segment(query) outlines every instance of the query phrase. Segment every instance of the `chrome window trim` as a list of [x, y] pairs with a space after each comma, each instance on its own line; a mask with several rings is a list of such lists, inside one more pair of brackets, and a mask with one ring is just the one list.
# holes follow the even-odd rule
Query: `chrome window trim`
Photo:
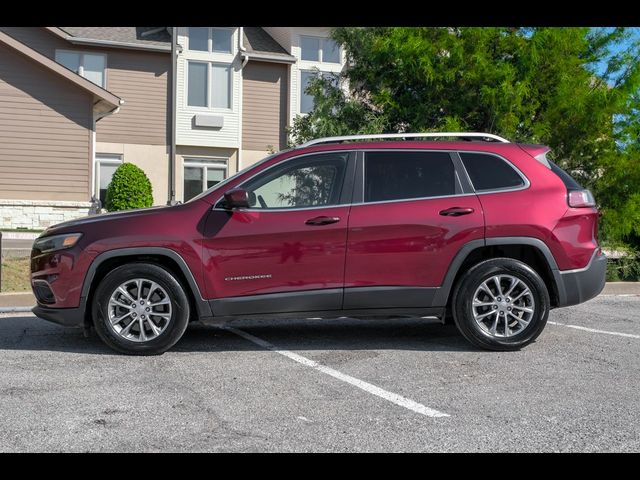
[[[337, 153], [345, 153], [350, 154], [358, 151], [354, 149], [343, 150], [333, 150], [310, 152], [301, 155], [289, 157], [281, 162], [277, 162], [253, 175], [233, 188], [243, 188], [241, 187], [256, 177], [276, 167], [281, 166], [291, 161], [303, 158], [307, 156]], [[262, 212], [303, 210], [327, 208], [346, 206], [351, 204], [346, 203], [342, 204], [308, 207], [298, 207], [288, 208], [284, 207], [279, 209], [269, 209], [255, 208], [241, 209], [241, 211], [255, 211]], [[230, 210], [214, 207], [224, 198], [224, 194], [215, 201], [212, 210], [221, 210], [228, 211]]]
[[[481, 195], [495, 193], [510, 192], [524, 190], [528, 189], [531, 185], [529, 180], [519, 168], [506, 158], [498, 154], [492, 152], [469, 150], [460, 150], [455, 152], [460, 156], [461, 162], [468, 179], [477, 195]], [[478, 190], [473, 183], [463, 162], [461, 155], [463, 153], [471, 153], [488, 155], [496, 157], [500, 159], [504, 162], [516, 172], [524, 182], [524, 185], [515, 187], [506, 187], [497, 189], [483, 190]]]
[[[270, 209], [243, 208], [235, 209], [233, 210], [240, 212], [248, 212], [271, 213], [281, 213], [295, 211], [313, 210], [339, 208], [349, 207], [353, 204], [348, 204], [340, 204], [325, 206], [321, 206], [292, 208]], [[213, 207], [212, 210], [230, 212], [233, 211], [228, 209], [223, 208]]]
[[460, 193], [462, 194], [446, 195], [442, 196], [420, 197], [391, 200], [371, 202], [363, 202], [353, 203], [350, 205], [354, 207], [366, 205], [384, 204], [388, 203], [409, 202], [416, 201], [433, 200], [447, 198], [454, 198], [472, 196], [477, 195], [474, 193]]
[[[362, 190], [364, 194], [365, 168], [365, 162], [364, 153], [381, 151], [386, 152], [390, 151], [399, 152], [414, 152], [419, 151], [445, 153], [457, 155], [461, 153], [475, 153], [495, 156], [507, 163], [523, 180], [525, 184], [521, 186], [490, 190], [476, 190], [460, 157], [459, 159], [469, 183], [474, 188], [473, 192], [450, 195], [399, 199], [382, 201], [370, 202], [365, 201], [323, 206], [293, 208], [271, 209], [262, 209], [250, 208], [237, 210], [245, 212], [285, 212], [324, 209], [342, 207], [353, 207], [357, 206], [416, 201], [421, 201], [433, 199], [454, 198], [495, 193], [505, 193], [528, 189], [532, 185], [527, 177], [512, 162], [500, 155], [491, 152], [471, 150], [425, 149], [415, 149], [356, 148], [358, 149], [332, 150], [306, 153], [301, 155], [290, 157], [282, 162], [278, 162], [251, 176], [235, 188], [240, 188], [258, 175], [268, 171], [287, 162], [307, 156], [328, 153], [363, 153], [362, 164], [363, 169], [362, 180]], [[229, 212], [231, 210], [214, 207], [224, 198], [223, 194], [213, 205], [212, 210]], [[452, 158], [452, 163], [457, 173], [456, 165]]]

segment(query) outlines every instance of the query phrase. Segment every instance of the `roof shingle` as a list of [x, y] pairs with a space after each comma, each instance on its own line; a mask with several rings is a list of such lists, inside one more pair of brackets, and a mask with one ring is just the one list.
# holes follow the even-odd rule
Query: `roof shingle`
[[290, 57], [289, 53], [275, 40], [264, 30], [260, 27], [243, 27], [244, 35], [243, 41], [248, 52], [265, 53], [272, 55], [281, 55], [286, 57]]
[[[153, 45], [168, 46], [171, 42], [171, 36], [167, 31], [165, 27], [58, 27], [72, 36], [81, 38], [130, 43], [145, 45]], [[146, 32], [154, 32], [144, 35], [142, 35]], [[162, 29], [155, 32], [152, 31]]]

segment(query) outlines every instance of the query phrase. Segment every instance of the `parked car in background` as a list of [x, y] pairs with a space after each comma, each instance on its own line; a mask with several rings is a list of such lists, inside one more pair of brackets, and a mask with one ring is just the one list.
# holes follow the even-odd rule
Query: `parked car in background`
[[[444, 320], [450, 315], [464, 337], [478, 347], [495, 350], [517, 350], [536, 339], [545, 326], [550, 309], [581, 303], [597, 295], [604, 287], [606, 259], [597, 243], [598, 212], [592, 195], [546, 157], [548, 147], [511, 143], [495, 135], [476, 133], [443, 133], [342, 137], [315, 140], [297, 148], [279, 152], [221, 182], [185, 204], [95, 216], [56, 225], [46, 230], [34, 244], [31, 261], [32, 284], [38, 303], [35, 315], [70, 327], [92, 325], [105, 343], [121, 353], [158, 355], [178, 342], [190, 321], [217, 323], [255, 316], [291, 317], [430, 316]], [[437, 138], [452, 137], [456, 141], [442, 141]]]

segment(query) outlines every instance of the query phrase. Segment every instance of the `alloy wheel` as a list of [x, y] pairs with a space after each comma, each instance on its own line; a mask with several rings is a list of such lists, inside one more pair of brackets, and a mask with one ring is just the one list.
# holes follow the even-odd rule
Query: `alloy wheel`
[[490, 277], [483, 281], [475, 291], [472, 302], [472, 309], [474, 320], [484, 334], [494, 337], [509, 337], [519, 334], [528, 326], [535, 314], [535, 302], [530, 287], [521, 279], [511, 275], [499, 274]]
[[172, 312], [172, 305], [167, 291], [157, 283], [151, 280], [143, 278], [136, 278], [123, 283], [114, 290], [109, 299], [108, 308], [109, 326], [119, 336], [132, 342], [145, 342], [155, 339], [165, 331], [171, 320]]

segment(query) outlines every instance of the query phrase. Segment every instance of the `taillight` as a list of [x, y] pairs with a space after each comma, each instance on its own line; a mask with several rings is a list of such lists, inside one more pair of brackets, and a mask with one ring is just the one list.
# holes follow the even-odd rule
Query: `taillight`
[[595, 207], [595, 200], [592, 194], [589, 190], [583, 189], [585, 190], [568, 190], [568, 205], [573, 208], [588, 207]]

